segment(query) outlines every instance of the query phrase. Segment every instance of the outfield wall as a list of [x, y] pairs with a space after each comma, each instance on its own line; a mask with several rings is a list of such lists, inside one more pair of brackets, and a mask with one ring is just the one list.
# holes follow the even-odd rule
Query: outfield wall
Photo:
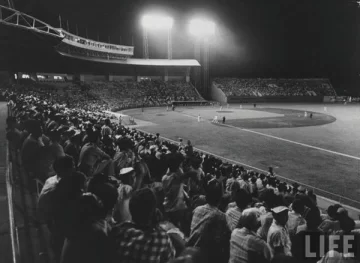
[[230, 103], [259, 103], [263, 102], [272, 103], [286, 102], [291, 103], [303, 102], [322, 103], [324, 99], [323, 98], [325, 97], [321, 96], [274, 96], [254, 97], [244, 97], [232, 96], [228, 96], [227, 98], [227, 102]]

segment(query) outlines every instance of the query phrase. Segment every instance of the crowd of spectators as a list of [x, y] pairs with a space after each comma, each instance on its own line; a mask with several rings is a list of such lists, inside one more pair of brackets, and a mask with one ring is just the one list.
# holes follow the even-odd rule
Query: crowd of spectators
[[204, 101], [191, 84], [184, 81], [172, 81], [166, 82], [159, 80], [143, 80], [139, 82], [129, 81], [114, 81], [110, 82], [106, 81], [96, 81], [89, 83], [90, 89], [91, 92], [109, 104], [110, 108], [115, 109], [132, 108], [146, 106], [162, 106], [169, 105], [174, 101]]
[[224, 92], [226, 96], [241, 96], [252, 97], [275, 96], [336, 96], [336, 93], [328, 79], [260, 79], [262, 78], [254, 79], [227, 78], [218, 78], [214, 79], [213, 83]]
[[7, 119], [7, 138], [10, 143], [11, 156], [20, 155], [20, 163], [27, 177], [45, 182], [38, 199], [39, 219], [46, 224], [52, 239], [51, 245], [58, 261], [62, 263], [75, 262], [207, 262], [329, 262], [329, 258], [353, 263], [343, 252], [344, 247], [340, 246], [331, 249], [325, 245], [323, 254], [316, 254], [313, 258], [305, 260], [305, 238], [310, 235], [313, 246], [318, 246], [321, 235], [335, 234], [339, 236], [356, 232], [359, 224], [349, 217], [345, 208], [338, 204], [329, 206], [326, 214], [322, 214], [317, 205], [317, 197], [313, 192], [297, 184], [290, 185], [280, 181], [271, 167], [267, 174], [249, 170], [241, 166], [224, 162], [213, 156], [195, 151], [190, 141], [185, 142], [179, 138], [179, 143], [171, 143], [161, 138], [160, 134], [152, 135], [111, 122], [107, 115], [95, 110], [89, 112], [77, 107], [69, 108], [64, 105], [54, 104], [47, 98], [38, 99], [32, 91], [22, 93], [6, 92], [12, 116]]
[[68, 82], [68, 85], [59, 87], [44, 84], [40, 82], [36, 82], [29, 80], [22, 84], [13, 84], [8, 86], [7, 89], [22, 93], [26, 91], [29, 94], [37, 96], [41, 99], [46, 98], [52, 103], [64, 104], [68, 107], [73, 108], [80, 108], [85, 110], [112, 111], [116, 111], [129, 108], [159, 106], [171, 105], [175, 101], [205, 101], [191, 84], [184, 81], [172, 81], [166, 82], [159, 80], [143, 80], [139, 82], [131, 81], [96, 81], [77, 84]]

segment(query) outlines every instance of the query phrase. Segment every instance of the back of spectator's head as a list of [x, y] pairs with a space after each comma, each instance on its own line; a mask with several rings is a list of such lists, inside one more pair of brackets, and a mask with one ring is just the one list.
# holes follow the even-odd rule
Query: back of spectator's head
[[222, 199], [223, 192], [221, 183], [216, 180], [217, 179], [213, 179], [209, 181], [206, 188], [206, 200], [209, 205], [214, 206], [218, 206]]
[[172, 172], [177, 172], [180, 167], [183, 161], [183, 156], [181, 154], [177, 153], [174, 153], [167, 156], [167, 165], [171, 173]]
[[305, 194], [297, 194], [296, 197], [296, 199], [300, 199], [304, 204], [306, 206], [309, 208], [316, 208], [316, 204], [314, 202], [310, 197]]
[[61, 134], [60, 131], [54, 130], [53, 130], [49, 132], [49, 138], [50, 138], [52, 142], [60, 142], [61, 138]]
[[261, 224], [260, 215], [260, 211], [256, 208], [248, 208], [243, 211], [239, 221], [239, 227], [244, 227], [250, 230], [255, 232], [260, 228]]
[[67, 176], [71, 176], [75, 168], [75, 166], [74, 161], [72, 157], [68, 155], [66, 155], [64, 156], [58, 157], [54, 162], [53, 167], [54, 169], [57, 174], [57, 176], [61, 178]]
[[339, 204], [334, 204], [336, 205], [330, 205], [327, 210], [327, 214], [330, 215], [328, 216], [334, 219], [336, 218], [337, 214], [337, 210], [341, 207], [343, 207]]
[[104, 210], [104, 214], [106, 215], [113, 210], [118, 198], [118, 193], [117, 188], [113, 185], [109, 183], [104, 183], [92, 184], [90, 181], [88, 187], [88, 192], [90, 192], [94, 194], [102, 201]]
[[257, 180], [257, 179], [254, 175], [253, 178], [252, 176], [250, 180], [252, 184], [255, 184]]
[[285, 226], [288, 220], [288, 208], [284, 206], [277, 206], [271, 210], [272, 212], [273, 217], [277, 222], [279, 224], [282, 226]]
[[116, 141], [116, 145], [120, 148], [121, 151], [126, 151], [132, 149], [134, 145], [132, 140], [126, 137], [122, 137], [124, 138], [121, 138]]
[[286, 192], [287, 189], [286, 184], [282, 183], [281, 182], [278, 186], [278, 191], [281, 192]]
[[303, 202], [301, 200], [297, 199], [295, 199], [292, 204], [292, 209], [293, 211], [302, 215], [304, 212], [305, 207]]
[[315, 204], [317, 204], [317, 198], [316, 194], [314, 194], [313, 190], [308, 190], [307, 195], [312, 199]]
[[355, 229], [355, 221], [347, 215], [345, 215], [340, 217], [339, 218], [340, 228], [345, 232], [343, 233], [348, 233]]
[[276, 196], [273, 190], [271, 189], [265, 189], [259, 196], [259, 200], [263, 202], [265, 202], [264, 203], [268, 209], [270, 209], [276, 206]]
[[8, 118], [7, 116], [6, 123], [9, 127], [13, 126], [17, 122], [15, 117], [11, 116], [9, 116]]
[[88, 133], [88, 139], [90, 143], [98, 143], [99, 139], [100, 141], [101, 136], [100, 132], [96, 131], [91, 131], [93, 132]]
[[78, 219], [80, 224], [83, 224], [90, 221], [98, 219], [105, 218], [103, 211], [104, 210], [103, 205], [100, 199], [95, 195], [91, 193], [83, 193], [79, 200], [79, 206], [78, 215], [79, 215]]
[[251, 194], [249, 194], [246, 190], [242, 189], [238, 189], [235, 194], [235, 201], [237, 206], [242, 210], [244, 210], [247, 206], [251, 204], [252, 200]]
[[191, 166], [195, 169], [199, 169], [202, 163], [202, 159], [197, 157], [193, 157], [192, 159], [191, 157]]
[[314, 230], [317, 229], [321, 222], [321, 218], [320, 215], [317, 210], [313, 209], [311, 209], [306, 213], [305, 218], [307, 224], [307, 228], [310, 230]]
[[129, 204], [129, 208], [133, 222], [142, 227], [148, 227], [152, 225], [154, 217], [156, 214], [157, 201], [154, 192], [148, 188], [144, 188], [133, 192]]
[[245, 172], [241, 174], [241, 178], [245, 181], [248, 181], [249, 177], [248, 173], [245, 173]]
[[85, 188], [86, 177], [83, 173], [79, 172], [74, 172], [71, 176], [67, 176], [61, 179], [58, 184], [56, 189], [59, 194], [63, 197], [67, 198], [68, 199], [73, 199], [75, 198], [83, 192]]
[[35, 120], [29, 120], [25, 122], [25, 129], [34, 136], [36, 137], [40, 137], [42, 134], [42, 129], [39, 121]]
[[111, 124], [111, 123], [110, 119], [106, 118], [108, 119], [105, 119], [105, 125], [110, 126]]

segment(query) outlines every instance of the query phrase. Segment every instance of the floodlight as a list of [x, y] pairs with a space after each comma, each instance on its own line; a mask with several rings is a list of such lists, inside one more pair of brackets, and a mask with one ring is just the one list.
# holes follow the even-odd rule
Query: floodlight
[[173, 25], [173, 20], [171, 17], [154, 15], [144, 15], [141, 22], [143, 27], [147, 29], [155, 30], [162, 29], [160, 30], [167, 29], [171, 29]]
[[215, 33], [215, 23], [212, 22], [207, 20], [199, 19], [194, 19], [190, 21], [189, 30], [191, 34], [197, 37], [209, 37], [214, 35]]

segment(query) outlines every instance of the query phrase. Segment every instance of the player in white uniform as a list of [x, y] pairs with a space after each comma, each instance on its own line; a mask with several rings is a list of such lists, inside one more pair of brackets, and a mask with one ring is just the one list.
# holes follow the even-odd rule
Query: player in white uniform
[[212, 122], [214, 123], [218, 123], [218, 116], [214, 116], [214, 118]]
[[199, 123], [200, 121], [201, 123], [201, 118], [200, 113], [197, 118]]

